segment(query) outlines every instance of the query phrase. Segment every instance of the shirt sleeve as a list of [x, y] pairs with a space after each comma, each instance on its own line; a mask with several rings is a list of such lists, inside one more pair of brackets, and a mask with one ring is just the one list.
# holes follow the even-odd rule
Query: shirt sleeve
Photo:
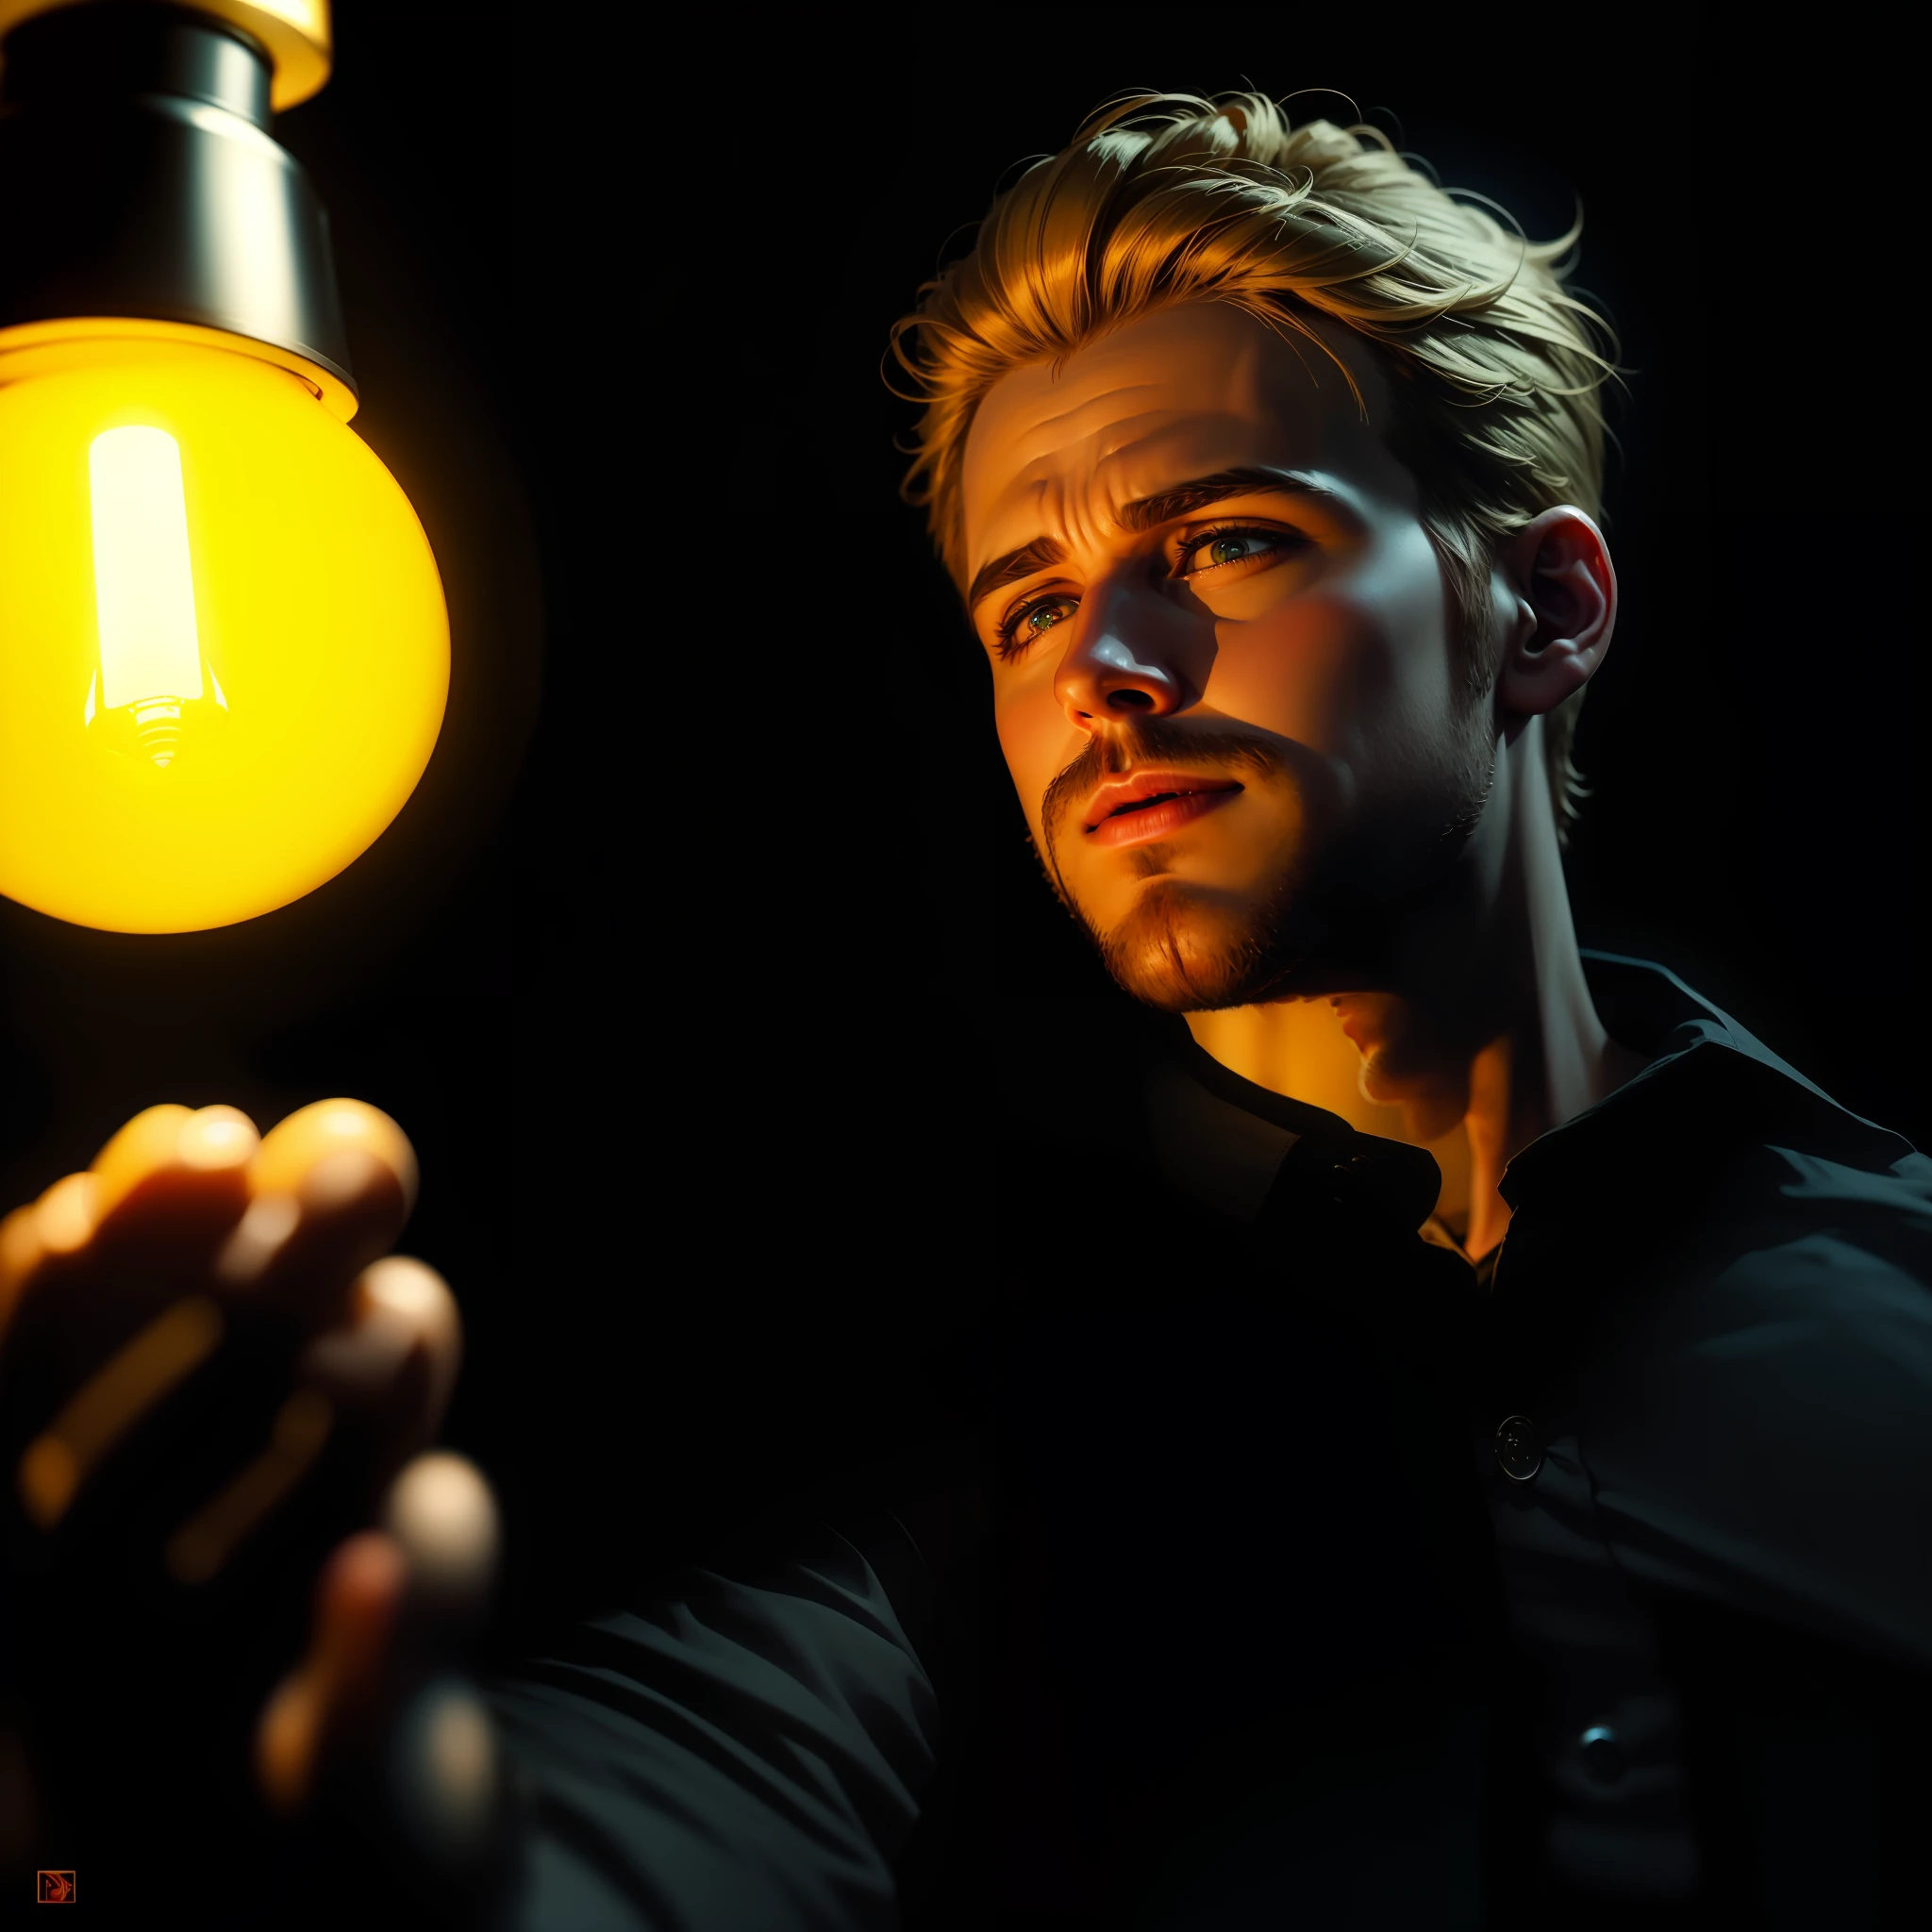
[[650, 1607], [584, 1622], [556, 1652], [489, 1686], [490, 1702], [525, 1787], [528, 1828], [518, 1894], [507, 1922], [522, 1932], [868, 1932], [898, 1924], [891, 1863], [918, 1818], [918, 1798], [934, 1766], [935, 1699], [930, 1680], [871, 1559], [847, 1537], [826, 1528], [787, 1559], [741, 1575], [692, 1569]]

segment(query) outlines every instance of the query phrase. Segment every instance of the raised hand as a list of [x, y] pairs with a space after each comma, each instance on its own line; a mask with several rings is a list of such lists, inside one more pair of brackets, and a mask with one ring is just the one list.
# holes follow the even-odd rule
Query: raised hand
[[461, 1330], [450, 1291], [422, 1263], [386, 1254], [407, 1219], [417, 1184], [415, 1157], [395, 1123], [361, 1103], [330, 1100], [297, 1112], [264, 1139], [233, 1108], [152, 1108], [125, 1125], [84, 1174], [70, 1175], [0, 1224], [0, 1524], [6, 1550], [0, 1659], [7, 1707], [0, 1754], [0, 1854], [8, 1867], [87, 1865], [91, 1902], [153, 1907], [166, 1890], [150, 1860], [240, 1859], [256, 1820], [314, 1816], [331, 1788], [392, 1853], [461, 1868], [500, 1799], [492, 1741], [474, 1696], [436, 1678], [451, 1641], [487, 1600], [497, 1531], [487, 1485], [460, 1457], [419, 1455], [437, 1428], [458, 1367]]

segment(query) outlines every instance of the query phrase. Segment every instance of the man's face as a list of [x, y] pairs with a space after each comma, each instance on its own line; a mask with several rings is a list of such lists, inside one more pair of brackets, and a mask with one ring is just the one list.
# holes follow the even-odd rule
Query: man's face
[[1173, 1010], [1370, 986], [1392, 911], [1456, 855], [1479, 813], [1495, 747], [1451, 642], [1445, 581], [1419, 520], [1415, 480], [1383, 445], [1391, 386], [1377, 362], [1343, 329], [1324, 329], [1359, 383], [1370, 421], [1324, 351], [1224, 304], [1178, 304], [1128, 324], [1065, 360], [1012, 371], [982, 401], [964, 452], [963, 496], [973, 623], [991, 660], [997, 728], [1010, 773], [1049, 870], [1128, 991]]

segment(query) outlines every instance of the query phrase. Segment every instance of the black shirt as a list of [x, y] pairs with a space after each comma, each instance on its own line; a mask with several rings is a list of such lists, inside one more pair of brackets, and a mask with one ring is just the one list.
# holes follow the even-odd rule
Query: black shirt
[[910, 1871], [908, 1922], [1243, 1927], [1258, 1924], [1480, 1925], [1530, 1911], [1588, 1923], [1874, 1924], [1923, 1822], [1932, 1628], [1932, 1306], [1925, 1290], [1932, 1161], [1841, 1108], [1660, 968], [1589, 954], [1591, 990], [1611, 1035], [1648, 1057], [1641, 1076], [1520, 1154], [1502, 1183], [1515, 1218], [1480, 1271], [1427, 1224], [1440, 1179], [1430, 1157], [1240, 1080], [1193, 1045], [1181, 1022], [1108, 1020], [1106, 1041], [1058, 1054], [1009, 1014], [992, 1031], [1015, 1091], [1003, 1202], [1004, 1292], [934, 1411], [965, 1423], [979, 1537], [931, 1583], [901, 1528], [846, 1519], [591, 1625], [494, 1693], [537, 1798], [521, 1923], [770, 1927], [892, 1924], [894, 1860]]

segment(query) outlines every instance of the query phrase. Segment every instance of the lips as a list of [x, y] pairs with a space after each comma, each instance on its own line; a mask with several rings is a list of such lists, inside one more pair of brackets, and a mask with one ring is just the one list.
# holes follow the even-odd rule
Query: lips
[[1225, 803], [1243, 789], [1237, 781], [1173, 771], [1147, 770], [1126, 774], [1099, 786], [1083, 812], [1083, 831], [1093, 842], [1115, 846], [1161, 836]]
[[1102, 784], [1094, 792], [1083, 815], [1083, 828], [1090, 833], [1109, 819], [1142, 812], [1174, 798], [1239, 791], [1241, 788], [1237, 781], [1170, 771], [1138, 771]]

